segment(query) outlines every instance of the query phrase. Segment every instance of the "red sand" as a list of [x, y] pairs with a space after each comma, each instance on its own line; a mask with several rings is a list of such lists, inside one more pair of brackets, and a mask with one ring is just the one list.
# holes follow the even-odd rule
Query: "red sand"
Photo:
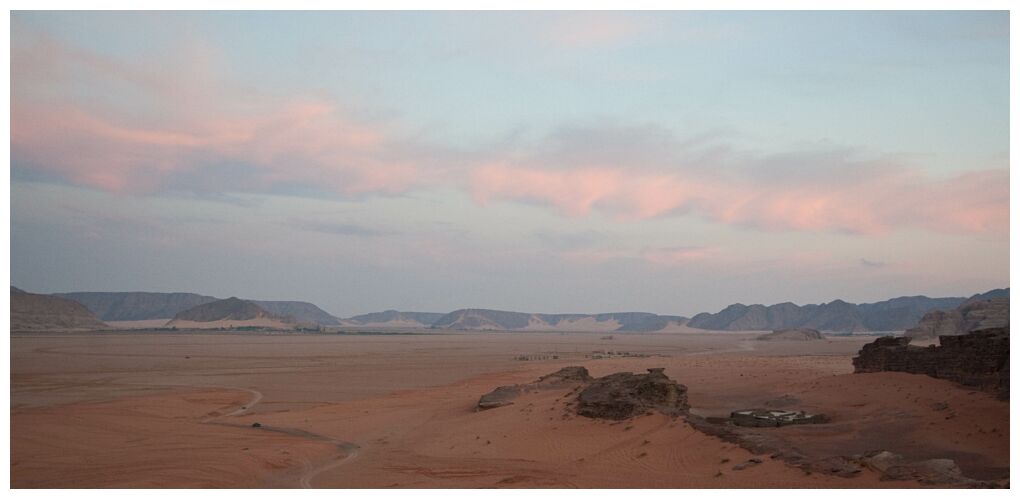
[[[716, 333], [709, 335], [618, 335], [610, 341], [598, 334], [474, 333], [444, 335], [342, 336], [226, 334], [127, 334], [17, 335], [12, 338], [12, 487], [29, 487], [867, 487], [916, 487], [918, 483], [882, 481], [870, 470], [853, 479], [811, 474], [761, 455], [763, 464], [734, 472], [733, 465], [754, 457], [748, 452], [658, 414], [620, 423], [595, 421], [575, 416], [565, 408], [565, 389], [526, 395], [511, 406], [475, 413], [477, 397], [499, 385], [528, 382], [566, 365], [584, 365], [595, 375], [665, 366], [667, 375], [687, 385], [694, 413], [722, 416], [732, 410], [758, 406], [782, 396], [799, 408], [831, 415], [833, 424], [774, 429], [804, 450], [825, 455], [887, 450], [915, 459], [950, 457], [973, 478], [993, 478], [1008, 471], [1008, 404], [938, 379], [895, 373], [851, 375], [850, 356], [868, 339], [842, 338], [818, 342], [756, 342], [751, 335]], [[596, 360], [585, 357], [596, 349], [654, 355]], [[523, 362], [511, 360], [518, 354], [558, 355], [558, 360]]]

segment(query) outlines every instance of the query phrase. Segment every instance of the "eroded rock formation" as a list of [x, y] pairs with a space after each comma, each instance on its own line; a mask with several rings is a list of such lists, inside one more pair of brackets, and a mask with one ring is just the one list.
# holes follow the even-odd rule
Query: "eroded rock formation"
[[575, 386], [580, 391], [577, 396], [577, 414], [590, 418], [620, 420], [640, 415], [652, 410], [675, 416], [686, 413], [689, 408], [687, 397], [687, 387], [672, 380], [664, 374], [664, 368], [648, 369], [647, 375], [622, 372], [595, 379], [590, 376], [586, 368], [578, 366], [570, 366], [540, 378], [533, 383], [502, 386], [482, 396], [476, 406], [476, 410], [486, 410], [513, 404], [515, 399], [524, 392]]
[[542, 376], [533, 383], [501, 386], [482, 396], [476, 406], [476, 410], [487, 410], [513, 404], [514, 400], [522, 393], [529, 390], [537, 390], [551, 388], [557, 388], [586, 383], [592, 380], [586, 368], [579, 366], [570, 366], [548, 375]]
[[904, 336], [916, 339], [931, 339], [943, 336], [964, 335], [972, 331], [984, 329], [1005, 327], [1009, 327], [1009, 296], [986, 299], [972, 299], [953, 310], [938, 310], [927, 313], [915, 326], [905, 331]]
[[891, 371], [923, 374], [991, 392], [1004, 399], [1009, 397], [1009, 328], [981, 329], [962, 336], [940, 336], [940, 346], [919, 347], [909, 345], [911, 339], [906, 337], [882, 337], [865, 346], [853, 360], [856, 373]]
[[688, 412], [687, 387], [672, 380], [665, 375], [663, 368], [648, 369], [648, 374], [617, 373], [596, 379], [578, 394], [578, 415], [594, 418], [620, 420], [639, 415], [650, 410], [654, 410], [670, 415], [679, 415]]

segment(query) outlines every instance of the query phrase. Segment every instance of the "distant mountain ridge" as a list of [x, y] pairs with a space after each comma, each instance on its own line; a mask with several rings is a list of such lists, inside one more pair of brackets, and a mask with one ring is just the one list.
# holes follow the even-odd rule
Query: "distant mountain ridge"
[[636, 312], [589, 314], [537, 314], [485, 309], [461, 309], [445, 315], [434, 322], [431, 327], [438, 329], [481, 330], [552, 330], [589, 331], [654, 331], [661, 330], [671, 325], [683, 326], [688, 319], [678, 316], [664, 316], [652, 313]]
[[[447, 313], [415, 312], [389, 310], [340, 319], [307, 302], [244, 300], [279, 318], [290, 317], [296, 322], [332, 326], [485, 330], [637, 332], [706, 330], [723, 331], [809, 328], [832, 332], [897, 331], [914, 327], [928, 312], [953, 310], [966, 302], [1008, 297], [1009, 288], [993, 290], [970, 297], [931, 298], [924, 296], [905, 296], [873, 303], [855, 304], [840, 300], [820, 304], [798, 305], [788, 302], [768, 306], [733, 304], [716, 313], [700, 313], [689, 319], [679, 316], [640, 312], [581, 314], [540, 314], [487, 309], [462, 309]], [[125, 321], [175, 318], [182, 311], [219, 300], [214, 297], [190, 293], [100, 292], [77, 292], [52, 295], [80, 302], [101, 319], [108, 321]]]
[[949, 310], [934, 310], [925, 314], [915, 326], [905, 331], [904, 336], [914, 339], [933, 339], [943, 336], [950, 336], [966, 334], [976, 330], [992, 328], [1009, 327], [1009, 288], [994, 290], [973, 296], [957, 308]]
[[74, 300], [84, 305], [104, 321], [134, 321], [158, 319], [170, 319], [183, 311], [199, 305], [216, 301], [215, 297], [189, 293], [126, 292], [73, 292], [71, 293], [57, 293], [53, 295]]
[[11, 286], [10, 295], [11, 330], [87, 330], [104, 329], [109, 327], [83, 305], [73, 300], [55, 296], [30, 293]]
[[[73, 292], [71, 293], [57, 293], [53, 295], [74, 300], [84, 305], [104, 321], [133, 321], [163, 319], [170, 320], [182, 312], [197, 306], [221, 300], [215, 297], [191, 293], [123, 292]], [[340, 325], [339, 319], [311, 303], [296, 301], [275, 301], [247, 300], [278, 316], [289, 316], [298, 321], [323, 325]]]
[[[915, 325], [925, 314], [934, 310], [952, 310], [967, 301], [966, 297], [931, 298], [924, 296], [911, 296], [864, 304], [854, 304], [839, 300], [823, 304], [813, 304], [801, 306], [788, 302], [769, 306], [734, 304], [715, 314], [703, 313], [695, 315], [688, 323], [688, 327], [711, 330], [769, 330], [805, 328], [837, 332], [889, 331], [905, 330]], [[1008, 288], [990, 291], [976, 296], [1008, 295]]]

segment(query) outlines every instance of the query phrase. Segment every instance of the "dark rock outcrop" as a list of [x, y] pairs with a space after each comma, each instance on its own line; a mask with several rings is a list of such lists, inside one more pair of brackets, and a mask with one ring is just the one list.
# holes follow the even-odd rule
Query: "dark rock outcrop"
[[939, 337], [941, 345], [925, 347], [910, 346], [911, 339], [906, 337], [882, 337], [863, 347], [853, 362], [856, 373], [892, 371], [922, 374], [991, 392], [1004, 399], [1009, 398], [1009, 327], [978, 330], [965, 335]]
[[586, 368], [578, 366], [565, 367], [554, 373], [541, 377], [533, 383], [501, 386], [482, 396], [476, 406], [476, 410], [486, 410], [511, 405], [516, 398], [525, 391], [558, 388], [586, 383], [592, 380]]
[[800, 341], [821, 340], [825, 338], [818, 330], [807, 328], [796, 328], [792, 329], [787, 329], [777, 330], [770, 333], [759, 336], [755, 339], [765, 341]]
[[690, 426], [701, 432], [735, 444], [756, 455], [766, 455], [808, 472], [825, 474], [846, 478], [857, 477], [864, 468], [869, 468], [881, 473], [882, 480], [911, 480], [930, 485], [969, 487], [1003, 487], [1003, 481], [983, 481], [970, 479], [964, 475], [954, 461], [947, 459], [931, 459], [912, 462], [899, 455], [884, 451], [875, 451], [867, 454], [819, 456], [806, 454], [783, 438], [770, 432], [754, 428], [736, 426], [727, 418], [709, 418], [688, 414], [685, 419]]
[[517, 398], [522, 393], [523, 389], [521, 385], [509, 385], [507, 386], [501, 386], [482, 396], [479, 400], [476, 406], [476, 410], [487, 410], [513, 404], [513, 400]]
[[647, 374], [617, 373], [593, 380], [578, 396], [577, 414], [591, 418], [620, 420], [639, 415], [650, 410], [655, 410], [673, 416], [688, 412], [687, 387], [672, 380], [665, 375], [662, 368], [652, 368]]
[[544, 386], [561, 386], [566, 384], [587, 383], [593, 380], [586, 368], [581, 366], [568, 366], [554, 373], [540, 377], [536, 384]]
[[881, 480], [913, 480], [926, 485], [950, 485], [976, 487], [994, 487], [998, 485], [994, 482], [985, 482], [967, 478], [956, 463], [950, 459], [931, 459], [916, 461], [909, 461], [902, 456], [888, 451], [876, 451], [856, 458], [863, 465], [881, 473]]
[[513, 404], [515, 399], [526, 392], [575, 386], [578, 391], [576, 414], [590, 418], [620, 420], [640, 415], [653, 410], [674, 416], [686, 413], [689, 408], [686, 386], [677, 383], [666, 376], [663, 368], [648, 369], [648, 374], [616, 373], [600, 378], [592, 378], [585, 367], [571, 366], [540, 378], [533, 383], [501, 386], [482, 396], [476, 406], [476, 410], [491, 409]]
[[854, 477], [860, 473], [860, 466], [851, 459], [841, 456], [818, 457], [806, 455], [789, 442], [771, 432], [753, 428], [737, 426], [727, 418], [706, 418], [689, 413], [684, 419], [691, 427], [703, 433], [737, 445], [755, 455], [766, 455], [810, 472], [815, 472], [843, 477]]

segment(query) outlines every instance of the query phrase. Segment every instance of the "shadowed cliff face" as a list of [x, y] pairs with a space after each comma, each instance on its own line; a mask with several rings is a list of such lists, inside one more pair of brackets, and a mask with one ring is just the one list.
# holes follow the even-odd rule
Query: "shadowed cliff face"
[[884, 337], [864, 346], [857, 357], [853, 359], [855, 372], [862, 373], [888, 371], [895, 371], [926, 375], [947, 380], [993, 393], [1004, 399], [1009, 397], [1009, 327], [978, 330], [964, 335], [944, 336], [940, 337], [941, 346], [920, 347], [909, 345], [911, 339], [906, 337]]

